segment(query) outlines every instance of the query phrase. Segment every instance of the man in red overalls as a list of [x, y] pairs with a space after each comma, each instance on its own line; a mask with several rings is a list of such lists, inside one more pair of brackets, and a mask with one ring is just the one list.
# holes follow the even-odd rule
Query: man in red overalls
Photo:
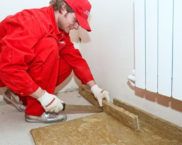
[[56, 86], [63, 82], [70, 74], [73, 70], [75, 74], [83, 83], [88, 85], [101, 106], [102, 106], [102, 99], [104, 98], [109, 101], [109, 96], [107, 91], [103, 91], [95, 82], [87, 63], [81, 55], [78, 49], [75, 49], [70, 40], [69, 33], [71, 29], [76, 29], [80, 26], [88, 31], [92, 31], [87, 21], [91, 6], [88, 0], [52, 0], [50, 6], [37, 9], [24, 10], [12, 16], [6, 17], [0, 24], [0, 87], [7, 87], [8, 89], [4, 95], [4, 99], [11, 102], [14, 98], [13, 97], [17, 95], [23, 102], [26, 106], [25, 111], [25, 120], [29, 122], [52, 122], [66, 120], [66, 115], [60, 114], [58, 112], [64, 109], [64, 102], [55, 95], [53, 94]]

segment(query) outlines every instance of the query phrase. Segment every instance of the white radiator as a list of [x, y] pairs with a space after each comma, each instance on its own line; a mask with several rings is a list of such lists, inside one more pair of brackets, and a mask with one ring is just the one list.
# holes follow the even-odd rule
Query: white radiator
[[148, 90], [149, 91], [158, 93], [166, 96], [173, 97], [177, 99], [182, 100], [182, 14], [182, 0], [134, 0], [134, 33], [135, 55], [135, 83], [136, 87]]

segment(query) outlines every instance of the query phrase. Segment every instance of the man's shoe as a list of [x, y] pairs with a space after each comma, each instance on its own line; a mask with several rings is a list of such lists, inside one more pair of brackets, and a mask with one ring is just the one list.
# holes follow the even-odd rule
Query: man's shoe
[[40, 116], [35, 116], [29, 115], [25, 115], [25, 121], [33, 123], [50, 123], [54, 122], [65, 121], [67, 119], [67, 115], [63, 114], [49, 113], [45, 113], [45, 112]]
[[23, 102], [20, 101], [18, 96], [13, 93], [12, 91], [8, 90], [3, 94], [3, 98], [6, 103], [11, 105], [16, 108], [19, 112], [21, 112], [25, 110], [25, 105], [24, 107]]

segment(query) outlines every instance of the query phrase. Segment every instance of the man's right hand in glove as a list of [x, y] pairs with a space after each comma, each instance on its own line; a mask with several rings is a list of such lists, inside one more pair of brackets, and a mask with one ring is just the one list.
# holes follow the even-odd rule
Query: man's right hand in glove
[[64, 110], [65, 103], [60, 99], [56, 96], [47, 92], [48, 91], [43, 90], [40, 88], [39, 88], [30, 96], [32, 96], [38, 100], [39, 101], [46, 112], [51, 112], [58, 113], [60, 111]]
[[107, 91], [100, 88], [100, 86], [99, 88], [97, 84], [96, 84], [92, 86], [91, 89], [91, 90], [95, 97], [98, 101], [100, 107], [104, 106], [103, 105], [102, 101], [103, 103], [103, 99], [107, 100], [109, 103], [110, 101], [109, 91], [108, 93]]

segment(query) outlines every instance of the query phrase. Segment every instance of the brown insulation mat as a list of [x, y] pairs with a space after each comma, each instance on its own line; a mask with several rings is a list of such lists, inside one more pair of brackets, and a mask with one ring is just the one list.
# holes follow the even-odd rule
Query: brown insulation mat
[[32, 129], [31, 132], [32, 135], [36, 145], [182, 145], [182, 143], [174, 138], [175, 139], [169, 139], [164, 137], [159, 134], [157, 134], [147, 128], [143, 128], [139, 131], [135, 131], [132, 129], [124, 125], [116, 119], [115, 119], [109, 115], [103, 112], [104, 113], [99, 113], [86, 117], [78, 119], [60, 123], [53, 124], [49, 126], [35, 129]]

